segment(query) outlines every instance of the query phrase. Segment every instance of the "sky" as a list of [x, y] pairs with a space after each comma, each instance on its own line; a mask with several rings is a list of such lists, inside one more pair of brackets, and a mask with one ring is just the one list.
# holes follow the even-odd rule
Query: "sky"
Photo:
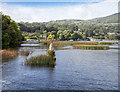
[[83, 20], [92, 19], [94, 18], [107, 16], [118, 12], [118, 1], [120, 0], [25, 0], [2, 0], [2, 2], [0, 4], [0, 10], [1, 10], [3, 14], [9, 15], [11, 18], [17, 22], [23, 21], [26, 22], [47, 22], [53, 20], [71, 19], [78, 19]]
[[99, 2], [104, 0], [1, 0], [1, 2]]

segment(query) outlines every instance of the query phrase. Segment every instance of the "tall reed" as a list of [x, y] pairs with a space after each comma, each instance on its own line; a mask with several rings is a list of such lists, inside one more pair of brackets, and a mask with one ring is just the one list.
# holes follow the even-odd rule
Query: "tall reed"
[[55, 51], [53, 50], [47, 50], [46, 54], [47, 52], [47, 55], [43, 55], [33, 56], [24, 63], [28, 65], [42, 66], [52, 66], [56, 65], [55, 60], [56, 60], [55, 57]]
[[2, 61], [7, 61], [16, 57], [17, 55], [18, 57], [18, 51], [17, 50], [13, 50], [7, 49], [9, 50], [0, 50], [0, 54], [2, 54]]
[[118, 44], [118, 42], [100, 42], [101, 45], [109, 45]]
[[54, 44], [52, 45], [56, 46], [60, 46], [73, 45], [85, 44], [88, 45], [97, 45], [99, 43], [97, 42], [81, 42], [69, 41], [57, 41], [52, 43]]
[[31, 52], [27, 50], [24, 50], [20, 51], [20, 54], [24, 56], [28, 56], [30, 53]]
[[73, 49], [84, 49], [97, 50], [108, 50], [109, 48], [109, 46], [97, 45], [73, 45]]
[[43, 43], [48, 45], [52, 42], [50, 41], [40, 41], [40, 43]]

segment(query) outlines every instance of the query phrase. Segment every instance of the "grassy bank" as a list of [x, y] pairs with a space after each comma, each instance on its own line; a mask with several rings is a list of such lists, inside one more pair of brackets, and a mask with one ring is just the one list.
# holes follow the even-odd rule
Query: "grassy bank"
[[55, 51], [53, 50], [49, 51], [51, 50], [47, 50], [46, 54], [47, 52], [47, 55], [43, 55], [33, 56], [25, 62], [26, 65], [37, 66], [54, 66], [56, 64], [55, 61]]
[[17, 55], [18, 57], [18, 52], [15, 50], [1, 50], [0, 53], [2, 56], [2, 61], [7, 61], [16, 57]]
[[73, 49], [84, 49], [97, 50], [108, 50], [109, 48], [109, 46], [97, 45], [73, 45]]
[[103, 45], [109, 45], [118, 44], [118, 42], [101, 42], [98, 44]]

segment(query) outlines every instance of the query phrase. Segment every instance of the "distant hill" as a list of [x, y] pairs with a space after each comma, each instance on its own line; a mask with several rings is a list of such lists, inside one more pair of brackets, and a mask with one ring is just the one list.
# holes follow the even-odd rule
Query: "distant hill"
[[89, 22], [94, 23], [118, 23], [118, 13], [116, 13], [105, 17], [95, 18], [90, 20], [86, 20], [74, 19], [70, 19], [60, 20], [50, 21], [50, 23], [61, 23], [70, 24], [74, 24], [87, 23], [91, 23]]
[[[95, 23], [96, 24], [96, 23], [118, 23], [118, 16], [120, 13], [119, 14], [117, 13], [105, 17], [99, 17], [99, 18], [90, 19], [90, 20], [81, 20], [81, 19], [63, 19], [63, 20], [53, 20], [48, 22], [33, 22], [33, 23], [24, 22], [22, 23], [22, 22], [19, 23], [24, 24], [28, 26], [31, 26], [31, 25], [34, 26], [34, 25], [42, 25], [42, 24], [48, 24], [48, 23], [52, 23], [55, 24], [56, 22], [57, 24], [70, 24], [71, 25], [72, 24], [72, 25], [79, 25], [79, 24], [89, 24], [89, 23]], [[120, 17], [120, 16], [119, 16]], [[119, 19], [120, 19], [120, 18]]]
[[88, 21], [99, 23], [118, 23], [118, 14], [120, 14], [120, 13], [116, 13], [114, 14], [113, 14], [109, 16], [97, 18], [90, 20]]
[[[32, 32], [36, 32], [34, 31], [42, 29], [47, 30], [47, 27], [45, 26], [48, 26], [48, 29], [53, 30], [53, 29], [51, 28], [55, 28], [54, 30], [57, 30], [56, 27], [60, 30], [67, 30], [72, 28], [74, 29], [78, 27], [82, 29], [89, 29], [93, 27], [94, 25], [94, 27], [98, 27], [98, 25], [100, 29], [100, 26], [105, 26], [103, 27], [107, 26], [105, 25], [106, 23], [109, 29], [111, 26], [117, 27], [115, 26], [117, 26], [119, 25], [115, 23], [118, 23], [118, 13], [114, 13], [116, 14], [113, 14], [109, 16], [97, 18], [89, 20], [72, 19], [57, 20], [46, 22], [35, 22], [31, 23], [27, 22], [21, 22], [17, 24], [20, 26], [21, 31]], [[96, 30], [94, 29], [96, 28], [92, 29], [90, 30]], [[113, 32], [113, 31], [114, 30], [110, 31]], [[112, 27], [111, 29], [113, 29]]]
[[63, 19], [65, 20], [60, 20], [50, 21], [50, 23], [57, 23], [60, 24], [58, 23], [63, 24], [73, 24], [80, 23], [85, 20], [72, 19]]

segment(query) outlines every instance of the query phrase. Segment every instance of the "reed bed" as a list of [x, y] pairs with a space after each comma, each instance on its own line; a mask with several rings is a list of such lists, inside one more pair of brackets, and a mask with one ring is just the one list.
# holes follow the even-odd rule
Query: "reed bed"
[[14, 50], [0, 50], [0, 55], [2, 55], [2, 61], [7, 61], [16, 57], [17, 55], [18, 57], [18, 51]]
[[53, 42], [53, 45], [56, 46], [61, 46], [74, 45], [84, 44], [89, 45], [97, 45], [99, 43], [97, 42], [80, 42], [68, 41], [56, 41], [58, 42]]
[[39, 44], [39, 42], [34, 43], [32, 42], [22, 42], [22, 44]]
[[55, 61], [56, 60], [55, 57], [55, 51], [53, 50], [47, 50], [46, 54], [47, 52], [47, 55], [43, 55], [33, 56], [25, 62], [26, 65], [30, 65], [33, 66], [31, 65], [36, 66], [54, 66], [56, 64]]
[[55, 51], [53, 50], [47, 50], [46, 52], [47, 56], [54, 58], [55, 56]]
[[83, 44], [90, 45], [98, 45], [98, 42], [79, 42], [79, 44]]
[[118, 42], [101, 42], [98, 44], [103, 45], [109, 45], [118, 44]]
[[49, 44], [52, 42], [50, 41], [40, 41], [40, 43]]
[[54, 63], [53, 60], [51, 57], [44, 55], [41, 55], [37, 56], [33, 56], [28, 60], [25, 62], [25, 64], [30, 65], [46, 65], [50, 66], [55, 65], [55, 61]]
[[24, 50], [20, 51], [20, 54], [24, 56], [28, 56], [30, 53], [31, 52], [27, 50]]
[[109, 46], [97, 45], [73, 45], [73, 49], [84, 49], [97, 50], [108, 50], [109, 48]]
[[[82, 42], [70, 41], [55, 41], [54, 40], [53, 45], [57, 46], [55, 45], [60, 46], [73, 45], [78, 44], [82, 44], [93, 45], [97, 45], [99, 43], [97, 42]], [[49, 44], [52, 42], [50, 41], [40, 41], [40, 43]]]

